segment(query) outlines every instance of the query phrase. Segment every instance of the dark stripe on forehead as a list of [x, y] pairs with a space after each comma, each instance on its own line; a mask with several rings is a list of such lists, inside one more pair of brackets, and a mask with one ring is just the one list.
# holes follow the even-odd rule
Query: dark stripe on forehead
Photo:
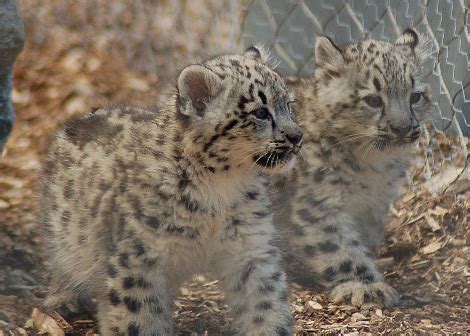
[[413, 89], [415, 86], [415, 81], [414, 77], [410, 74], [410, 78], [412, 86]]
[[262, 103], [266, 105], [267, 104], [267, 100], [266, 96], [262, 91], [258, 91], [258, 95], [260, 98], [262, 102]]
[[244, 110], [246, 103], [250, 102], [250, 100], [243, 96], [241, 96], [239, 102], [238, 101], [238, 106], [240, 110]]
[[387, 79], [385, 75], [378, 65], [376, 64], [373, 65], [373, 66], [375, 70], [376, 70], [381, 74], [383, 79], [386, 82], [384, 83], [388, 83]]
[[381, 91], [381, 86], [379, 80], [375, 77], [374, 76], [373, 83], [377, 91]]

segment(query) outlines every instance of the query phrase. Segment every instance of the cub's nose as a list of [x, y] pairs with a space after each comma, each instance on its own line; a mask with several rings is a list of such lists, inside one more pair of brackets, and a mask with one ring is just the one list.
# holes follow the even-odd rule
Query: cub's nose
[[294, 146], [298, 146], [301, 144], [303, 137], [303, 132], [298, 128], [297, 128], [293, 130], [287, 133], [286, 132], [286, 137]]
[[409, 134], [412, 129], [411, 125], [406, 126], [402, 127], [395, 127], [391, 125], [389, 127], [393, 134], [400, 138], [404, 138]]

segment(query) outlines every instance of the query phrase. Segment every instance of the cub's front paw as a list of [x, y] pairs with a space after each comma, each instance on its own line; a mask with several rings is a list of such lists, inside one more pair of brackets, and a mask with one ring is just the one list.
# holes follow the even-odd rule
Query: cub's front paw
[[355, 306], [360, 306], [366, 302], [376, 302], [381, 304], [386, 307], [391, 307], [395, 305], [399, 302], [399, 295], [393, 288], [384, 282], [365, 283], [358, 281], [350, 281], [337, 285], [331, 292], [330, 297], [333, 302], [338, 303], [342, 302], [345, 303], [349, 303]]

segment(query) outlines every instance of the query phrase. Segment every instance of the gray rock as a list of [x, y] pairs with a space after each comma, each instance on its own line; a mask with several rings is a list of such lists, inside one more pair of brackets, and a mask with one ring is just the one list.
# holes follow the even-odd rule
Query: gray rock
[[12, 78], [12, 71], [14, 62], [17, 56], [23, 48], [24, 42], [24, 29], [22, 21], [18, 13], [15, 0], [0, 0], [0, 151], [1, 151], [8, 136], [10, 134], [14, 119], [14, 113], [11, 100]]

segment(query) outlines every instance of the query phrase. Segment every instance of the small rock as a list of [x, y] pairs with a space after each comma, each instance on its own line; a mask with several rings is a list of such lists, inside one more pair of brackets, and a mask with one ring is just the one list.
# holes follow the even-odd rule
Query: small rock
[[9, 316], [3, 311], [0, 310], [0, 320], [7, 322], [11, 321], [10, 320]]
[[7, 202], [1, 199], [0, 200], [0, 209], [6, 209], [10, 207], [10, 203]]
[[356, 312], [357, 313], [353, 313], [351, 317], [351, 322], [354, 322], [352, 323], [359, 321], [365, 320], [366, 318], [366, 316], [360, 313]]
[[310, 300], [310, 301], [307, 302], [308, 307], [315, 310], [319, 310], [323, 309], [322, 305], [315, 301]]
[[28, 334], [25, 329], [21, 328], [22, 327], [17, 327], [16, 330], [17, 331], [19, 335], [24, 336], [28, 336]]

